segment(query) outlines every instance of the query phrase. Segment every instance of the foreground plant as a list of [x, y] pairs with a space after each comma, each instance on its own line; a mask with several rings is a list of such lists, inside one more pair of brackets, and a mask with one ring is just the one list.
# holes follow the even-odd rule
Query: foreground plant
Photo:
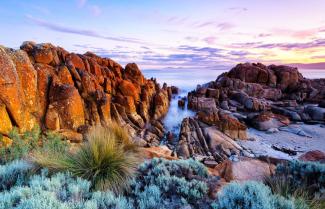
[[325, 165], [318, 163], [311, 162], [293, 161], [287, 162], [289, 163], [282, 164], [277, 167], [275, 175], [266, 178], [265, 182], [271, 189], [274, 194], [278, 194], [283, 196], [287, 198], [291, 198], [295, 200], [296, 208], [308, 208], [315, 209], [324, 208], [324, 200], [321, 200], [321, 198], [324, 194], [325, 186]]
[[285, 198], [279, 195], [275, 195], [271, 192], [270, 188], [262, 183], [253, 181], [248, 181], [244, 183], [231, 183], [224, 187], [218, 194], [218, 199], [211, 205], [213, 209], [303, 209], [296, 206], [294, 200]]
[[115, 124], [110, 124], [107, 128], [95, 127], [87, 136], [88, 141], [81, 145], [77, 151], [73, 152], [57, 153], [59, 152], [51, 152], [48, 154], [41, 152], [35, 154], [33, 158], [34, 162], [42, 167], [46, 167], [53, 172], [68, 171], [73, 175], [91, 181], [94, 189], [99, 190], [110, 190], [119, 193], [129, 187], [130, 180], [134, 177], [138, 166], [141, 161], [140, 155], [138, 151], [138, 147], [134, 144], [122, 128]]

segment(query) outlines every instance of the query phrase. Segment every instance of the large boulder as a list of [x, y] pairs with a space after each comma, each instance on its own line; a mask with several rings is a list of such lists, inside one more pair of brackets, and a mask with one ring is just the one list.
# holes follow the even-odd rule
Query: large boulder
[[140, 86], [144, 85], [145, 81], [145, 79], [143, 75], [137, 65], [138, 64], [132, 63], [130, 63], [125, 66], [124, 74], [124, 78], [131, 81], [133, 83], [138, 84], [136, 85]]
[[227, 182], [236, 181], [246, 181], [250, 180], [255, 181], [263, 181], [267, 176], [271, 176], [275, 171], [275, 165], [267, 163], [266, 162], [255, 159], [246, 159], [236, 162], [226, 161], [221, 164], [217, 165], [214, 169], [218, 171], [221, 178], [224, 178]]
[[50, 101], [46, 116], [46, 126], [50, 129], [54, 129], [54, 130], [58, 128], [63, 129], [77, 130], [81, 126], [85, 124], [85, 120], [84, 111], [82, 100], [77, 90], [74, 86], [63, 84], [65, 85], [58, 84], [54, 84], [51, 88], [49, 97]]
[[5, 47], [0, 47], [0, 100], [6, 107], [7, 111], [11, 118], [14, 124], [15, 125], [23, 129], [26, 129], [23, 115], [24, 113], [22, 100], [22, 94], [21, 83], [13, 61], [7, 53]]
[[311, 105], [309, 105], [305, 107], [304, 112], [308, 114], [311, 118], [312, 120], [323, 121], [325, 120], [325, 108], [320, 107]]
[[325, 163], [325, 153], [321, 151], [317, 150], [311, 150], [313, 151], [309, 151], [305, 153], [299, 157], [299, 160], [305, 161], [318, 162]]
[[252, 126], [257, 129], [262, 131], [266, 131], [270, 129], [276, 129], [284, 126], [288, 126], [290, 124], [290, 120], [286, 117], [281, 115], [274, 114], [271, 112], [262, 112], [262, 113], [255, 115], [253, 115], [250, 119]]
[[296, 89], [298, 85], [300, 80], [302, 80], [303, 77], [301, 73], [299, 73], [298, 69], [293, 67], [286, 66], [280, 65], [281, 66], [272, 65], [268, 67], [268, 68], [274, 72], [277, 78], [277, 88], [281, 89], [283, 91], [288, 91]]

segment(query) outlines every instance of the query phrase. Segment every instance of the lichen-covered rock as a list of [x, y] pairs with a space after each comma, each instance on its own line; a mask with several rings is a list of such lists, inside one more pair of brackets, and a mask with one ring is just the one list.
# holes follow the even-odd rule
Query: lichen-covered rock
[[[48, 122], [50, 117], [54, 115], [58, 117], [60, 129], [66, 129], [77, 130], [81, 126], [85, 124], [84, 111], [83, 104], [80, 96], [76, 88], [73, 86], [65, 84], [61, 85], [62, 84], [55, 85], [54, 83], [51, 88], [49, 95], [49, 104], [46, 117]], [[46, 124], [48, 128], [52, 127], [52, 124]]]
[[[155, 137], [155, 143], [159, 143], [163, 131], [156, 122], [167, 113], [172, 90], [165, 85], [161, 88], [155, 79], [146, 80], [136, 63], [126, 65], [125, 69], [113, 60], [106, 58], [102, 58], [90, 52], [83, 55], [68, 52], [62, 48], [56, 47], [51, 44], [37, 44], [33, 42], [24, 42], [18, 51], [0, 46], [0, 133], [7, 135], [13, 126], [17, 126], [22, 131], [31, 130], [35, 125], [60, 132], [84, 134], [85, 127], [107, 124], [112, 119], [118, 121], [132, 136], [150, 140], [149, 145]], [[76, 140], [70, 140], [76, 142], [81, 141], [79, 134]], [[156, 132], [152, 134], [151, 130], [161, 130]]]
[[0, 123], [0, 134], [3, 134], [8, 135], [12, 128], [12, 124], [6, 109], [6, 106], [5, 105], [0, 103], [0, 114], [1, 118]]

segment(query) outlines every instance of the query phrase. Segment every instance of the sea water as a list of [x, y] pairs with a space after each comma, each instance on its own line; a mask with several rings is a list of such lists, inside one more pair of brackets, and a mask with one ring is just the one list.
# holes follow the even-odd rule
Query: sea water
[[[198, 84], [203, 84], [207, 83], [211, 81], [215, 81], [219, 75], [230, 70], [230, 69], [225, 67], [221, 67], [216, 69], [163, 69], [147, 70], [143, 70], [143, 73], [147, 79], [148, 78], [155, 77], [160, 84], [166, 83], [170, 86], [177, 86], [180, 90], [180, 95], [174, 95], [171, 101], [169, 110], [163, 121], [167, 131], [170, 131], [177, 134], [179, 133], [180, 125], [182, 121], [185, 117], [190, 117], [195, 115], [195, 113], [187, 108], [187, 103], [183, 109], [178, 107], [178, 100], [182, 98], [182, 97], [186, 97], [188, 92], [195, 89]], [[312, 79], [319, 78], [325, 78], [325, 70], [305, 69], [298, 69], [302, 73], [304, 77]]]

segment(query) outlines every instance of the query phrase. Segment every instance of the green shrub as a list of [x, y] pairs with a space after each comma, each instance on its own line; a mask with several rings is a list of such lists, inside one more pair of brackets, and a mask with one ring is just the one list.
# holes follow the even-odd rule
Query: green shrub
[[11, 138], [13, 142], [11, 146], [9, 147], [1, 147], [0, 150], [0, 156], [1, 154], [0, 162], [1, 164], [25, 157], [30, 151], [31, 150], [37, 146], [37, 140], [38, 142], [40, 132], [38, 127], [34, 127], [33, 130], [26, 132], [23, 134], [19, 134], [18, 130], [17, 128], [13, 128], [9, 134], [9, 138]]
[[12, 139], [12, 145], [8, 147], [0, 147], [0, 164], [4, 164], [12, 161], [27, 157], [30, 153], [39, 151], [46, 152], [55, 151], [60, 152], [64, 152], [67, 148], [67, 143], [63, 142], [58, 134], [53, 133], [49, 132], [44, 135], [41, 135], [40, 127], [36, 126], [30, 131], [25, 132], [20, 134], [17, 128], [13, 128], [9, 134], [9, 138]]
[[296, 209], [293, 201], [289, 200], [277, 195], [273, 195], [271, 191], [268, 187], [261, 183], [252, 181], [249, 181], [244, 183], [231, 183], [224, 187], [218, 194], [218, 198], [211, 206], [215, 209]]
[[81, 145], [79, 149], [74, 153], [68, 152], [54, 152], [48, 153], [40, 152], [35, 154], [33, 159], [35, 163], [43, 167], [47, 167], [51, 171], [57, 172], [60, 171], [69, 171], [74, 175], [88, 180], [92, 182], [94, 189], [104, 190], [109, 189], [117, 193], [122, 191], [129, 186], [129, 182], [134, 176], [141, 159], [139, 155], [137, 146], [133, 145], [128, 137], [123, 135], [122, 127], [116, 126], [105, 128], [98, 127], [91, 131], [88, 136], [88, 142]]

